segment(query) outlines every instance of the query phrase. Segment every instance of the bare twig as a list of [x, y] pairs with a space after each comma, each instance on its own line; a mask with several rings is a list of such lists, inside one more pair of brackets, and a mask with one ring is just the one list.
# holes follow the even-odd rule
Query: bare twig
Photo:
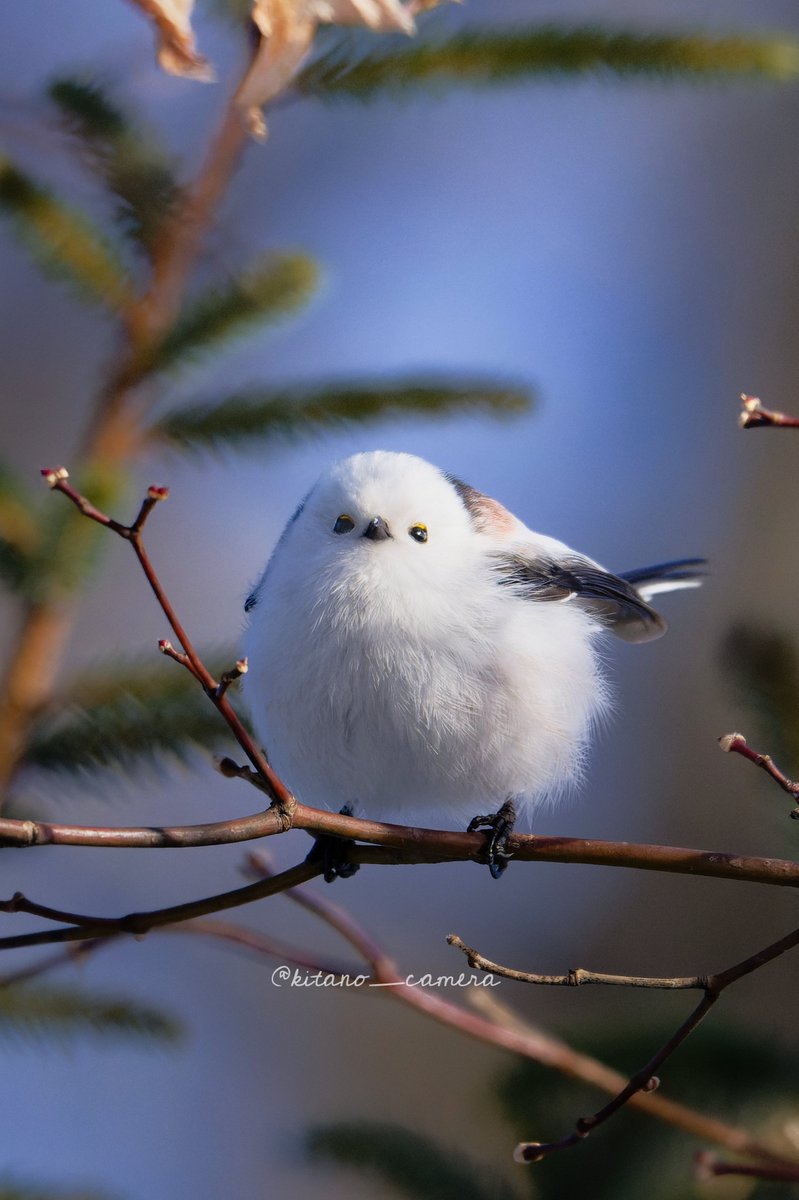
[[286, 829], [290, 827], [292, 811], [296, 803], [292, 794], [275, 773], [230, 704], [225, 691], [205, 666], [177, 615], [151, 562], [143, 542], [142, 533], [145, 522], [155, 504], [168, 498], [168, 488], [150, 487], [136, 519], [129, 527], [103, 513], [69, 484], [66, 468], [41, 471], [51, 489], [63, 493], [83, 515], [109, 529], [130, 543], [148, 582], [168, 622], [183, 649], [182, 656], [167, 642], [158, 643], [163, 652], [189, 668], [227, 723], [239, 744], [264, 780]]
[[[799, 862], [674, 847], [562, 837], [513, 835], [514, 861], [544, 861], [639, 869], [795, 888], [799, 886]], [[99, 847], [168, 849], [210, 846], [251, 841], [285, 832], [284, 818], [276, 807], [224, 821], [196, 825], [125, 827], [87, 826], [0, 817], [0, 847], [28, 848], [43, 845], [67, 845]], [[357, 863], [384, 866], [483, 860], [484, 840], [481, 834], [438, 830], [376, 822], [311, 808], [297, 803], [292, 826], [314, 835], [327, 834], [363, 842], [351, 847], [350, 856]], [[235, 768], [236, 772], [249, 772], [249, 768]]]
[[248, 661], [245, 656], [236, 661], [234, 667], [222, 674], [216, 692], [217, 699], [221, 699], [230, 684], [236, 681], [248, 672]]
[[[547, 1143], [537, 1142], [522, 1143], [516, 1148], [517, 1161], [528, 1163], [538, 1162], [552, 1152], [573, 1146], [586, 1138], [637, 1094], [656, 1088], [660, 1084], [656, 1073], [663, 1064], [699, 1025], [727, 987], [799, 945], [799, 928], [789, 934], [722, 972], [702, 978], [687, 985], [701, 988], [704, 994], [700, 1002], [667, 1041], [606, 1105], [592, 1115], [578, 1119], [574, 1131], [555, 1141]], [[533, 982], [543, 982], [541, 976]]]
[[463, 952], [472, 967], [506, 978], [535, 985], [575, 987], [585, 985], [598, 985], [675, 990], [704, 988], [707, 979], [703, 976], [681, 977], [646, 977], [600, 973], [586, 970], [582, 968], [572, 969], [565, 975], [546, 975], [522, 971], [495, 963], [464, 943], [458, 935], [450, 934], [447, 938], [448, 943]]
[[795, 428], [799, 427], [799, 418], [778, 411], [765, 409], [758, 398], [742, 393], [740, 398], [743, 405], [743, 410], [740, 415], [739, 422], [743, 429], [767, 426], [772, 427]]
[[[746, 739], [741, 733], [730, 733], [719, 738], [720, 748], [726, 752], [739, 754], [764, 770], [785, 791], [796, 801], [799, 796], [799, 783], [788, 778], [776, 765], [770, 755], [757, 752], [753, 750], [747, 745]], [[799, 804], [790, 813], [792, 818], [799, 819]]]
[[718, 1159], [716, 1155], [706, 1151], [697, 1153], [695, 1160], [697, 1178], [701, 1181], [707, 1181], [715, 1177], [726, 1176], [736, 1176], [763, 1180], [770, 1182], [799, 1182], [799, 1163], [792, 1164], [788, 1162], [777, 1164], [759, 1163], [755, 1164], [726, 1162]]
[[66, 928], [40, 931], [0, 938], [0, 951], [47, 944], [56, 944], [119, 936], [125, 934], [139, 937], [155, 929], [245, 905], [292, 888], [321, 874], [322, 869], [319, 865], [305, 861], [292, 868], [243, 887], [181, 904], [154, 910], [130, 913], [117, 918], [95, 917], [58, 910], [34, 904], [19, 893], [10, 900], [0, 904], [0, 908], [10, 912], [21, 911], [36, 912], [50, 920], [65, 923]]

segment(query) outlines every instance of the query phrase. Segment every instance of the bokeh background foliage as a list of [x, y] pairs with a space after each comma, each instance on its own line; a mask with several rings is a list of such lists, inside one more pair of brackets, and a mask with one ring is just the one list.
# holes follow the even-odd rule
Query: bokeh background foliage
[[[245, 166], [231, 185], [232, 201], [220, 196], [203, 243], [189, 248], [179, 271], [172, 252], [212, 126], [206, 94], [196, 99], [191, 85], [156, 77], [155, 68], [137, 57], [131, 79], [124, 77], [127, 45], [146, 41], [146, 29], [128, 12], [111, 18], [121, 61], [68, 62], [56, 47], [41, 56], [48, 68], [20, 111], [11, 105], [0, 159], [0, 205], [8, 228], [46, 278], [61, 285], [51, 293], [31, 279], [38, 321], [28, 359], [62, 354], [63, 393], [27, 410], [18, 381], [26, 353], [9, 331], [8, 443], [0, 463], [0, 577], [4, 586], [6, 684], [0, 701], [0, 779], [8, 813], [42, 816], [42, 804], [87, 821], [111, 801], [138, 821], [143, 789], [154, 789], [149, 803], [162, 812], [164, 779], [173, 794], [184, 788], [187, 812], [203, 788], [214, 811], [230, 812], [231, 793], [207, 788], [209, 755], [230, 748], [224, 728], [191, 679], [172, 664], [132, 652], [137, 613], [148, 603], [139, 594], [129, 607], [109, 573], [131, 572], [102, 535], [57, 498], [42, 494], [30, 458], [59, 447], [79, 486], [122, 520], [153, 473], [186, 482], [190, 517], [178, 510], [189, 544], [163, 547], [186, 572], [211, 587], [232, 568], [222, 549], [226, 491], [266, 463], [283, 520], [322, 459], [380, 439], [441, 457], [446, 448], [484, 467], [487, 490], [501, 491], [514, 442], [523, 462], [547, 479], [537, 444], [533, 384], [552, 421], [558, 421], [557, 387], [544, 368], [510, 352], [505, 363], [504, 314], [491, 352], [478, 364], [446, 336], [443, 323], [458, 325], [452, 279], [426, 270], [422, 242], [405, 241], [399, 254], [371, 247], [366, 289], [376, 273], [399, 293], [396, 310], [386, 307], [384, 340], [347, 363], [334, 353], [313, 326], [349, 297], [335, 292], [315, 231], [332, 220], [329, 204], [350, 208], [338, 276], [351, 251], [363, 273], [358, 223], [367, 167], [351, 161], [365, 122], [392, 130], [398, 104], [426, 124], [416, 169], [413, 132], [395, 143], [420, 223], [441, 197], [429, 196], [431, 136], [434, 158], [448, 161], [446, 135], [429, 132], [441, 110], [448, 121], [466, 103], [462, 136], [477, 138], [471, 105], [486, 104], [489, 123], [498, 119], [497, 99], [516, 107], [573, 85], [576, 108], [549, 147], [554, 162], [570, 139], [585, 157], [585, 189], [598, 169], [579, 133], [580, 106], [596, 102], [586, 85], [614, 92], [623, 119], [625, 88], [693, 89], [692, 103], [717, 112], [749, 89], [766, 118], [799, 74], [796, 20], [767, 35], [743, 20], [742, 31], [674, 32], [668, 12], [651, 3], [641, 15], [641, 27], [621, 21], [618, 5], [586, 19], [579, 3], [560, 22], [525, 5], [471, 5], [421, 18], [419, 36], [377, 36], [364, 31], [324, 28], [311, 58], [270, 113], [272, 143], [241, 148]], [[496, 1124], [475, 1168], [426, 1129], [392, 1124], [388, 1109], [379, 1127], [362, 1120], [372, 1088], [384, 1095], [392, 1087], [369, 1076], [364, 1086], [352, 1084], [352, 1121], [324, 1124], [324, 1093], [298, 1108], [300, 1121], [315, 1124], [288, 1167], [278, 1153], [268, 1165], [299, 1196], [311, 1177], [298, 1165], [304, 1146], [316, 1162], [345, 1164], [366, 1174], [366, 1195], [564, 1195], [584, 1184], [589, 1171], [593, 1196], [696, 1195], [685, 1150], [672, 1137], [630, 1114], [579, 1151], [532, 1172], [513, 1172], [503, 1160], [513, 1138], [556, 1132], [592, 1102], [573, 1087], [529, 1065], [507, 1072], [496, 1093], [482, 1071], [484, 1103]], [[0, 993], [0, 1033], [80, 1039], [88, 1032], [146, 1039], [156, 1048], [177, 1039], [183, 990], [133, 986], [131, 1000], [102, 997], [102, 985], [78, 989], [6, 979]], [[720, 664], [719, 688], [742, 716], [751, 711], [773, 753], [796, 763], [796, 639], [761, 611], [759, 624], [745, 611], [714, 616], [711, 661]], [[669, 1084], [688, 1101], [755, 1123], [795, 1102], [795, 1061], [741, 1027], [703, 1034], [670, 1065]], [[108, 1195], [204, 1194], [200, 1183], [174, 1160], [132, 1173], [123, 1152], [78, 1175], [63, 1147], [54, 1160], [69, 1175], [108, 1184]], [[546, 313], [494, 262], [492, 292], [478, 269], [471, 276], [468, 243], [450, 244], [440, 223], [430, 236], [441, 240], [447, 260], [465, 264], [454, 286], [489, 306], [515, 311], [526, 304], [549, 339]], [[311, 236], [310, 251], [297, 250], [290, 208], [321, 187], [313, 164], [282, 156], [307, 144], [317, 158], [336, 156], [314, 123], [352, 122], [352, 144], [344, 137], [330, 201], [296, 223]], [[248, 6], [218, 0], [199, 15], [200, 30], [235, 79], [234, 56], [246, 54]], [[586, 1049], [630, 1071], [651, 1051], [653, 1035], [628, 1021], [622, 1037], [609, 1021], [584, 1033]], [[600, 510], [583, 485], [595, 450], [588, 420], [567, 400], [559, 418], [574, 428], [585, 419], [583, 462], [554, 465], [548, 491], [579, 491], [581, 505]], [[544, 228], [577, 288], [582, 278], [600, 297], [607, 282], [584, 245], [575, 256], [567, 227]], [[87, 309], [78, 327], [98, 352], [89, 367], [63, 341], [52, 351], [54, 324], [73, 302]], [[25, 1180], [39, 1178], [31, 1152], [7, 1160], [15, 1167], [2, 1196], [89, 1196]], [[281, 525], [264, 494], [250, 491], [249, 508], [267, 502], [267, 539], [243, 566], [232, 592], [241, 595]], [[26, 16], [8, 13], [9, 45], [41, 20], [40, 39], [58, 41], [50, 31], [52, 0], [38, 0]], [[238, 628], [216, 610], [210, 662], [224, 666], [235, 657]], [[142, 905], [160, 886], [146, 867], [147, 887], [134, 903], [115, 893], [100, 869], [94, 894], [112, 907]], [[257, 1194], [263, 1161], [250, 1158], [228, 1194]], [[591, 954], [614, 953], [612, 891], [607, 901], [608, 929], [595, 928]], [[611, 431], [629, 417], [612, 396], [583, 396], [608, 415]], [[417, 303], [426, 354], [413, 353], [403, 321]], [[379, 192], [387, 226], [409, 236], [392, 196]], [[275, 188], [285, 208], [270, 228], [271, 174], [282, 163], [285, 177]], [[525, 205], [523, 193], [507, 209], [494, 197], [488, 218], [498, 225]], [[635, 505], [620, 497], [614, 528], [640, 523]], [[701, 471], [669, 431], [671, 462]], [[788, 832], [773, 822], [770, 853], [784, 853]], [[704, 528], [724, 563], [724, 524]], [[491, 903], [513, 911], [522, 879]], [[320, 1017], [306, 1002], [291, 1014], [297, 1025]], [[51, 857], [53, 876], [69, 890], [68, 866]], [[551, 938], [550, 954], [571, 953], [564, 931]], [[473, 198], [467, 191], [446, 199], [468, 214]], [[334, 1015], [340, 1029], [357, 1023], [348, 1006]], [[631, 553], [657, 558], [624, 529]], [[43, 662], [33, 661], [42, 630], [50, 637]], [[265, 983], [251, 980], [260, 1020]], [[357, 1195], [360, 1184], [345, 1176], [339, 1195]], [[389, 914], [398, 901], [389, 883], [381, 903]], [[474, 241], [486, 216], [475, 197]], [[114, 634], [93, 604], [113, 609]], [[69, 43], [69, 60], [93, 61]], [[115, 987], [142, 982], [109, 973]], [[195, 773], [177, 784], [176, 763]], [[666, 696], [676, 684], [663, 663]], [[175, 122], [172, 87], [184, 106]], [[653, 93], [630, 90], [630, 105]], [[180, 867], [167, 873], [185, 890]], [[245, 205], [257, 179], [258, 204]], [[433, 310], [422, 305], [422, 293], [433, 293]], [[258, 354], [266, 346], [272, 361], [265, 367]], [[631, 419], [632, 437], [648, 435]], [[485, 905], [481, 883], [472, 900]]]

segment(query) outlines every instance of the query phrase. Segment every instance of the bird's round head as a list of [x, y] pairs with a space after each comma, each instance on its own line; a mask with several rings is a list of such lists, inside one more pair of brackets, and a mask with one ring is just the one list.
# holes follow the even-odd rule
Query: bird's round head
[[268, 569], [276, 575], [303, 572], [306, 583], [315, 577], [321, 589], [347, 590], [352, 600], [379, 592], [403, 604], [410, 592], [434, 590], [439, 579], [450, 595], [458, 577], [474, 558], [475, 527], [455, 485], [442, 471], [422, 459], [409, 454], [375, 451], [354, 455], [333, 465], [318, 481], [288, 527]]
[[424, 460], [410, 454], [373, 451], [355, 455], [337, 463], [322, 476], [308, 498], [303, 516], [336, 554], [358, 555], [365, 559], [382, 551], [397, 558], [424, 554], [437, 559], [472, 534], [471, 523], [463, 503], [449, 478], [437, 468]]

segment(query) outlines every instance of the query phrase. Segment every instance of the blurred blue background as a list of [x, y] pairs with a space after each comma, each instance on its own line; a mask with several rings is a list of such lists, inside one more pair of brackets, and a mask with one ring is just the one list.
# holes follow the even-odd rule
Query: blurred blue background
[[[492, 373], [535, 386], [536, 406], [521, 419], [457, 416], [434, 422], [404, 419], [239, 455], [152, 460], [139, 483], [169, 483], [172, 498], [151, 523], [148, 542], [178, 610], [201, 647], [228, 642], [242, 629], [242, 601], [296, 503], [329, 460], [375, 446], [418, 453], [494, 495], [527, 522], [619, 570], [679, 555], [707, 554], [713, 571], [703, 591], [666, 599], [670, 636], [650, 646], [608, 648], [618, 705], [593, 754], [587, 783], [569, 803], [536, 819], [536, 832], [687, 845], [779, 856], [791, 853], [784, 804], [744, 763], [720, 755], [716, 737], [747, 720], [719, 668], [718, 644], [732, 621], [742, 618], [791, 625], [799, 583], [796, 560], [796, 447], [790, 434], [737, 430], [739, 391], [795, 411], [799, 167], [797, 87], [752, 80], [698, 83], [588, 76], [366, 105], [295, 102], [272, 113], [268, 144], [249, 148], [212, 241], [214, 261], [239, 260], [243, 249], [303, 248], [322, 261], [325, 285], [305, 316], [223, 353], [169, 398], [212, 398], [241, 384], [435, 369]], [[188, 1034], [178, 1050], [7, 1044], [1, 1164], [21, 1176], [101, 1186], [132, 1198], [250, 1197], [269, 1187], [290, 1200], [321, 1191], [330, 1198], [376, 1194], [364, 1181], [304, 1165], [300, 1138], [308, 1122], [366, 1115], [402, 1121], [504, 1168], [512, 1147], [490, 1103], [490, 1082], [510, 1060], [380, 998], [274, 988], [268, 967], [198, 940], [168, 935], [108, 947], [85, 966], [85, 984], [135, 995], [183, 1015]], [[409, 972], [460, 970], [444, 938], [453, 930], [497, 960], [552, 973], [578, 964], [609, 971], [685, 974], [724, 967], [789, 929], [791, 897], [744, 885], [569, 866], [518, 866], [496, 886], [485, 871], [464, 865], [365, 870], [334, 893]], [[4, 142], [17, 159], [82, 200], [85, 186], [40, 116], [39, 96], [50, 77], [86, 67], [108, 77], [157, 124], [189, 165], [196, 163], [243, 53], [228, 27], [199, 13], [199, 46], [219, 67], [219, 88], [175, 80], [154, 70], [151, 31], [132, 7], [103, 0], [31, 0], [6, 7], [0, 44]], [[2, 225], [3, 449], [24, 472], [71, 459], [94, 390], [115, 348], [104, 324], [38, 275]], [[5, 855], [6, 888], [67, 909], [108, 914], [166, 904], [237, 885], [242, 854], [236, 847], [161, 853], [56, 849]], [[105, 794], [44, 783], [25, 800], [38, 815], [84, 823], [171, 823], [223, 819], [252, 809], [252, 797], [202, 763], [196, 771], [109, 778]], [[799, 16], [792, 2], [470, 2], [436, 16], [445, 27], [549, 18], [598, 21], [642, 29], [799, 32]], [[166, 630], [125, 545], [114, 543], [79, 620], [70, 663], [85, 665], [113, 651], [149, 655]], [[567, 1037], [586, 1022], [632, 1020], [646, 1010], [680, 1019], [684, 997], [531, 993], [504, 983], [500, 998]], [[756, 1029], [769, 994], [768, 1026], [789, 1043], [788, 962], [728, 994], [725, 1017]], [[240, 913], [242, 921], [322, 949], [333, 939], [279, 898]], [[268, 848], [286, 866], [305, 853], [308, 839], [298, 832]]]

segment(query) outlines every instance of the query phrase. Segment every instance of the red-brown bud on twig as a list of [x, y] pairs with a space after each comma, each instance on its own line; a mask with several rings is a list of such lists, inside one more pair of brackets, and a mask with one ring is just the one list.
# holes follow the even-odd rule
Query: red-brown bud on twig
[[158, 486], [152, 485], [148, 487], [148, 499], [155, 501], [163, 501], [169, 498], [169, 488], [164, 486]]
[[546, 1156], [538, 1152], [542, 1144], [537, 1142], [519, 1143], [514, 1150], [513, 1155], [514, 1161], [524, 1165], [528, 1165], [542, 1160]]
[[41, 472], [42, 477], [50, 488], [54, 488], [60, 482], [64, 481], [69, 478], [69, 474], [66, 468], [62, 467], [58, 467], [54, 469], [42, 469]]

